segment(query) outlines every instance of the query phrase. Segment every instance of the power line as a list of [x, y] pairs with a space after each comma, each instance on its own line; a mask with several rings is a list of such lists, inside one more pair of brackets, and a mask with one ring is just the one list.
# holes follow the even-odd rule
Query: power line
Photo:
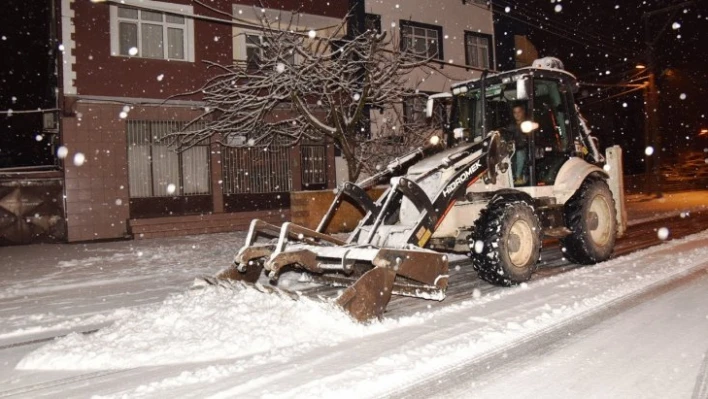
[[506, 17], [517, 21], [536, 28], [547, 32], [562, 38], [566, 40], [574, 42], [581, 45], [589, 47], [593, 47], [598, 50], [599, 50], [608, 54], [612, 54], [620, 58], [624, 58], [625, 56], [618, 53], [614, 53], [614, 51], [610, 51], [600, 46], [593, 44], [588, 43], [575, 39], [554, 31], [550, 30], [515, 17], [508, 14]]
[[51, 109], [47, 109], [25, 110], [15, 110], [9, 109], [5, 111], [0, 111], [0, 114], [8, 115], [8, 116], [16, 114], [28, 114], [39, 113], [52, 112], [59, 111], [59, 109], [57, 108], [49, 108]]
[[638, 87], [613, 95], [609, 97], [592, 102], [585, 104], [588, 106], [592, 105], [606, 101], [622, 96], [623, 96], [636, 91], [642, 90], [646, 87], [645, 86], [639, 87]]
[[[540, 14], [535, 10], [523, 4], [514, 4], [505, 0], [497, 0], [495, 1], [505, 3], [512, 11], [531, 19], [535, 19], [536, 23], [548, 23], [562, 34], [574, 34], [582, 39], [601, 42], [612, 42], [614, 47], [619, 47], [614, 37], [604, 35], [586, 29], [582, 31], [578, 30], [576, 26], [550, 18], [548, 16]], [[630, 48], [620, 48], [620, 50], [630, 51]]]
[[[571, 28], [571, 30], [565, 29], [552, 22], [545, 21], [540, 18], [536, 18], [518, 10], [514, 13], [524, 17], [530, 20], [523, 20], [509, 13], [501, 12], [503, 9], [501, 5], [496, 5], [500, 15], [547, 32], [554, 35], [581, 45], [594, 48], [606, 53], [615, 55], [620, 58], [625, 58], [626, 56], [615, 52], [600, 44], [604, 41], [609, 41], [614, 42], [614, 39], [604, 39], [604, 38], [588, 36], [580, 31]], [[550, 27], [540, 26], [546, 24]], [[536, 25], [531, 21], [537, 21]], [[504, 2], [507, 4], [513, 5], [514, 4]], [[577, 39], [571, 36], [577, 36]]]

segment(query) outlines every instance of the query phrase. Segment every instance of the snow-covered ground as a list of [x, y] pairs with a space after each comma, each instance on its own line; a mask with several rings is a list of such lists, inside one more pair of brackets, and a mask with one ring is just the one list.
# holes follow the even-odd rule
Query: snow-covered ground
[[[578, 268], [508, 289], [475, 290], [457, 302], [422, 312], [400, 313], [367, 326], [355, 324], [329, 304], [304, 298], [297, 301], [288, 296], [268, 295], [252, 288], [188, 290], [193, 276], [212, 273], [229, 263], [244, 235], [240, 233], [141, 241], [92, 244], [0, 248], [0, 397], [11, 394], [21, 396], [85, 397], [94, 394], [110, 397], [369, 397], [399, 395], [518, 396], [520, 388], [530, 395], [680, 397], [691, 393], [708, 347], [708, 315], [704, 301], [708, 266], [708, 231], [616, 258], [594, 267]], [[682, 212], [684, 220], [693, 218], [706, 206], [706, 193], [679, 193], [662, 201], [631, 197], [628, 211], [632, 220], [650, 220]], [[495, 358], [504, 360], [499, 370], [460, 378], [466, 370], [481, 369]], [[577, 330], [577, 337], [547, 343], [543, 340]], [[649, 295], [647, 302], [615, 315], [611, 310], [625, 308]], [[654, 383], [634, 390], [629, 382], [643, 378]], [[597, 328], [578, 328], [579, 320], [597, 320]], [[636, 368], [623, 383], [618, 376], [632, 364]], [[72, 331], [67, 337], [41, 343], [41, 339]], [[516, 356], [526, 347], [545, 352]], [[598, 384], [593, 384], [594, 375], [611, 375]], [[576, 374], [571, 372], [575, 359], [582, 363]], [[564, 379], [564, 385], [547, 384], [558, 377]], [[513, 385], [499, 373], [513, 374]], [[672, 378], [659, 373], [675, 372]]]

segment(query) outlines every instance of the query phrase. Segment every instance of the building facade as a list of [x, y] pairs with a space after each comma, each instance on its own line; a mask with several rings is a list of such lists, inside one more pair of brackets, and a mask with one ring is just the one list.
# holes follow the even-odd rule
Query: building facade
[[[74, 242], [123, 238], [145, 238], [239, 230], [246, 228], [253, 217], [276, 223], [291, 219], [291, 191], [332, 189], [346, 174], [332, 144], [301, 143], [290, 147], [233, 147], [216, 136], [183, 151], [176, 151], [162, 138], [184, 126], [205, 111], [199, 89], [216, 71], [207, 67], [206, 61], [223, 64], [252, 62], [260, 36], [257, 21], [259, 12], [273, 19], [295, 17], [297, 28], [322, 30], [336, 25], [351, 12], [351, 25], [389, 31], [404, 45], [433, 57], [436, 72], [426, 76], [419, 89], [427, 93], [449, 90], [450, 82], [478, 77], [485, 68], [494, 69], [494, 43], [491, 12], [484, 1], [405, 2], [378, 2], [362, 0], [283, 0], [269, 4], [272, 9], [262, 9], [257, 0], [215, 0], [203, 3], [186, 0], [45, 0], [51, 51], [43, 63], [56, 66], [54, 73], [47, 73], [55, 89], [48, 98], [56, 107], [44, 106], [43, 129], [37, 136], [58, 159], [33, 169], [3, 168], [0, 172], [0, 245], [50, 240]], [[416, 118], [423, 112], [424, 102], [404, 104], [406, 117]], [[424, 76], [411, 76], [411, 85]]]
[[[430, 60], [430, 67], [416, 70], [410, 73], [407, 79], [410, 89], [425, 94], [448, 92], [452, 83], [480, 77], [484, 69], [495, 70], [495, 42], [492, 9], [486, 0], [442, 0], [437, 2], [421, 1], [409, 1], [403, 2], [366, 0], [355, 5], [353, 9], [360, 23], [359, 29], [374, 29], [394, 36], [393, 44], [404, 50]], [[380, 121], [403, 117], [401, 124], [409, 124], [414, 120], [424, 119], [425, 100], [421, 97], [407, 99], [395, 115], [371, 112], [372, 134], [376, 134], [376, 125], [381, 125]], [[347, 172], [345, 161], [339, 157], [336, 159], [338, 183], [346, 178]]]
[[252, 41], [259, 36], [252, 13], [298, 10], [303, 27], [311, 29], [338, 23], [347, 13], [349, 2], [334, 2], [324, 7], [316, 2], [279, 1], [280, 10], [261, 10], [256, 1], [211, 1], [206, 7], [187, 0], [131, 0], [94, 2], [74, 0], [60, 0], [61, 38], [60, 156], [65, 179], [65, 207], [68, 242], [127, 237], [139, 238], [227, 231], [246, 228], [252, 217], [279, 223], [289, 218], [289, 192], [295, 190], [331, 188], [334, 184], [334, 172], [326, 165], [334, 162], [332, 145], [299, 145], [294, 147], [238, 148], [225, 145], [216, 136], [182, 152], [175, 152], [162, 138], [202, 114], [199, 89], [214, 72], [206, 67], [205, 61], [228, 65], [234, 62], [248, 62]]

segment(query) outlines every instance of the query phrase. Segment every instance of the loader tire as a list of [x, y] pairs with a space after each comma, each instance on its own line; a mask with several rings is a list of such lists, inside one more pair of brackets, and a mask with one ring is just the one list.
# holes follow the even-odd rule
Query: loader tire
[[528, 281], [535, 270], [540, 256], [542, 242], [539, 221], [532, 208], [529, 204], [523, 201], [511, 201], [500, 199], [491, 202], [481, 213], [475, 225], [474, 231], [470, 238], [470, 255], [480, 278], [494, 285], [509, 286]]
[[564, 209], [566, 225], [572, 233], [561, 240], [562, 248], [565, 257], [574, 263], [587, 265], [605, 261], [612, 255], [617, 235], [616, 211], [613, 196], [605, 180], [598, 177], [589, 177], [583, 183], [578, 191], [566, 202]]

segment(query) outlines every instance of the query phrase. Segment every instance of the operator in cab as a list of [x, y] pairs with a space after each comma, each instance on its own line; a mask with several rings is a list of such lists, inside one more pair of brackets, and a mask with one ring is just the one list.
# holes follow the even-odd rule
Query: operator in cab
[[515, 152], [512, 161], [512, 172], [514, 179], [514, 185], [517, 186], [528, 184], [528, 139], [527, 134], [523, 133], [521, 129], [521, 125], [526, 119], [526, 107], [522, 104], [515, 104], [512, 109], [513, 122], [504, 129], [506, 133], [504, 139], [515, 143]]

